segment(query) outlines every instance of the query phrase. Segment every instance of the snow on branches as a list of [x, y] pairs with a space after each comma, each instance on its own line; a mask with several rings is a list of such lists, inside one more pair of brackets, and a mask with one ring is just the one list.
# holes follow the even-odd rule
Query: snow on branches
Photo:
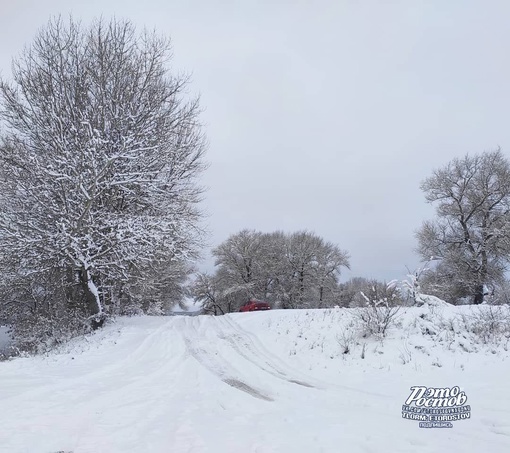
[[198, 223], [201, 215], [197, 207], [201, 192], [196, 180], [203, 169], [204, 140], [198, 120], [199, 109], [197, 100], [185, 101], [182, 96], [187, 79], [171, 76], [165, 67], [169, 54], [169, 41], [146, 32], [139, 35], [128, 21], [96, 22], [88, 28], [57, 18], [38, 34], [34, 42], [13, 64], [13, 83], [1, 81], [0, 98], [4, 130], [1, 147], [1, 193], [0, 234], [3, 238], [0, 255], [2, 271], [14, 276], [52, 272], [61, 273], [68, 304], [76, 304], [80, 296], [89, 301], [85, 312], [89, 315], [101, 314], [115, 293], [117, 301], [131, 298], [124, 292], [136, 282], [155, 278], [154, 271], [162, 272], [195, 253], [201, 232]]

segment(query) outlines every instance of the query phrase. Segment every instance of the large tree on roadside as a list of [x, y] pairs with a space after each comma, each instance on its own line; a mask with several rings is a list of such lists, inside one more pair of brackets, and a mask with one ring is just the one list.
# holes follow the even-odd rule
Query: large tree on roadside
[[181, 262], [194, 254], [200, 236], [198, 203], [201, 191], [196, 180], [203, 168], [204, 140], [198, 120], [198, 101], [183, 99], [186, 78], [170, 74], [166, 66], [170, 58], [169, 41], [152, 33], [138, 33], [129, 22], [114, 20], [110, 22], [98, 21], [86, 28], [74, 21], [56, 18], [40, 31], [34, 41], [13, 63], [13, 79], [0, 81], [1, 136], [0, 153], [0, 269], [4, 279], [10, 282], [26, 279], [39, 284], [36, 294], [45, 294], [44, 282], [49, 272], [61, 282], [68, 305], [97, 320], [103, 317], [107, 307], [133, 303], [133, 294], [139, 297], [144, 287], [172, 287], [172, 279], [185, 268]]
[[432, 176], [426, 179], [421, 186], [428, 201], [436, 206], [437, 219], [425, 222], [417, 234], [419, 245], [418, 251], [424, 259], [436, 258], [442, 260], [437, 271], [442, 275], [447, 276], [445, 283], [451, 282], [456, 289], [457, 296], [461, 296], [459, 288], [464, 288], [464, 296], [472, 297], [475, 304], [483, 303], [485, 288], [502, 278], [510, 259], [510, 163], [500, 150], [453, 160], [444, 167], [434, 171]]

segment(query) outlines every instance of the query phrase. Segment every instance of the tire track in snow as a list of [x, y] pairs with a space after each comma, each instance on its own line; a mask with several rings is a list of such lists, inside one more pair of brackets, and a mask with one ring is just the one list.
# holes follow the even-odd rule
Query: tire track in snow
[[[267, 393], [245, 382], [247, 380], [240, 377], [241, 373], [219, 354], [217, 347], [211, 347], [205, 334], [208, 330], [212, 330], [216, 337], [219, 338], [216, 318], [205, 318], [206, 322], [202, 323], [199, 318], [186, 318], [187, 331], [184, 335], [184, 340], [190, 355], [199, 363], [210, 372], [217, 376], [222, 381], [233, 388], [244, 392], [256, 398], [266, 401], [274, 401], [274, 399]], [[206, 332], [204, 332], [204, 323], [206, 326]], [[197, 329], [197, 322], [199, 325]]]
[[[222, 317], [223, 322], [228, 323], [239, 335], [227, 340], [232, 342], [233, 346], [238, 349], [240, 354], [246, 354], [245, 350], [239, 347], [239, 342], [243, 342], [250, 354], [247, 360], [253, 361], [253, 363], [272, 375], [274, 373], [264, 368], [267, 366], [275, 372], [275, 376], [301, 386], [323, 390], [327, 388], [373, 396], [387, 399], [389, 396], [376, 392], [363, 390], [348, 386], [330, 383], [326, 384], [316, 380], [285, 364], [282, 360], [266, 349], [254, 334], [244, 329], [233, 319], [227, 315]], [[265, 361], [265, 364], [260, 364], [260, 360]]]
[[274, 356], [266, 349], [261, 344], [253, 335], [242, 328], [242, 327], [229, 317], [223, 317], [221, 321], [229, 327], [223, 331], [221, 338], [226, 341], [244, 358], [266, 372], [278, 378], [294, 384], [309, 388], [321, 388], [320, 384], [316, 383], [312, 384], [307, 376], [303, 376], [299, 371], [284, 366], [281, 361]]

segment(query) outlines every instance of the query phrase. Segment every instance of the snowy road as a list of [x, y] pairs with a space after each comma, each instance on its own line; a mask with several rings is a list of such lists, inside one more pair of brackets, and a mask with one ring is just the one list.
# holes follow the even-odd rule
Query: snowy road
[[124, 319], [116, 326], [109, 327], [80, 351], [78, 343], [69, 353], [0, 363], [0, 452], [52, 453], [63, 451], [101, 453], [259, 452], [392, 452], [478, 451], [509, 452], [508, 426], [502, 426], [498, 437], [469, 419], [448, 430], [422, 430], [415, 423], [400, 417], [401, 407], [409, 386], [419, 384], [414, 381], [393, 385], [394, 375], [365, 375], [357, 379], [321, 380], [292, 365], [242, 322], [248, 318], [234, 315], [221, 317], [185, 317]]

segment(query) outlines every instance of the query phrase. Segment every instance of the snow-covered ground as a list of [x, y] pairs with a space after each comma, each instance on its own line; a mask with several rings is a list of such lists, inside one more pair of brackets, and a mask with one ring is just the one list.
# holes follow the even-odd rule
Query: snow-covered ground
[[[504, 332], [496, 338], [485, 337], [475, 329], [485, 319], [475, 307], [450, 307], [440, 302], [400, 311], [397, 322], [384, 339], [364, 338], [353, 309], [293, 310], [235, 314], [224, 316], [123, 318], [86, 339], [77, 340], [58, 352], [44, 357], [22, 358], [0, 363], [0, 451], [12, 453], [92, 452], [96, 453], [159, 452], [263, 453], [366, 452], [510, 452], [509, 344]], [[422, 429], [415, 420], [402, 419], [402, 408], [412, 386], [461, 387], [472, 410], [471, 419], [456, 421], [450, 429]]]

